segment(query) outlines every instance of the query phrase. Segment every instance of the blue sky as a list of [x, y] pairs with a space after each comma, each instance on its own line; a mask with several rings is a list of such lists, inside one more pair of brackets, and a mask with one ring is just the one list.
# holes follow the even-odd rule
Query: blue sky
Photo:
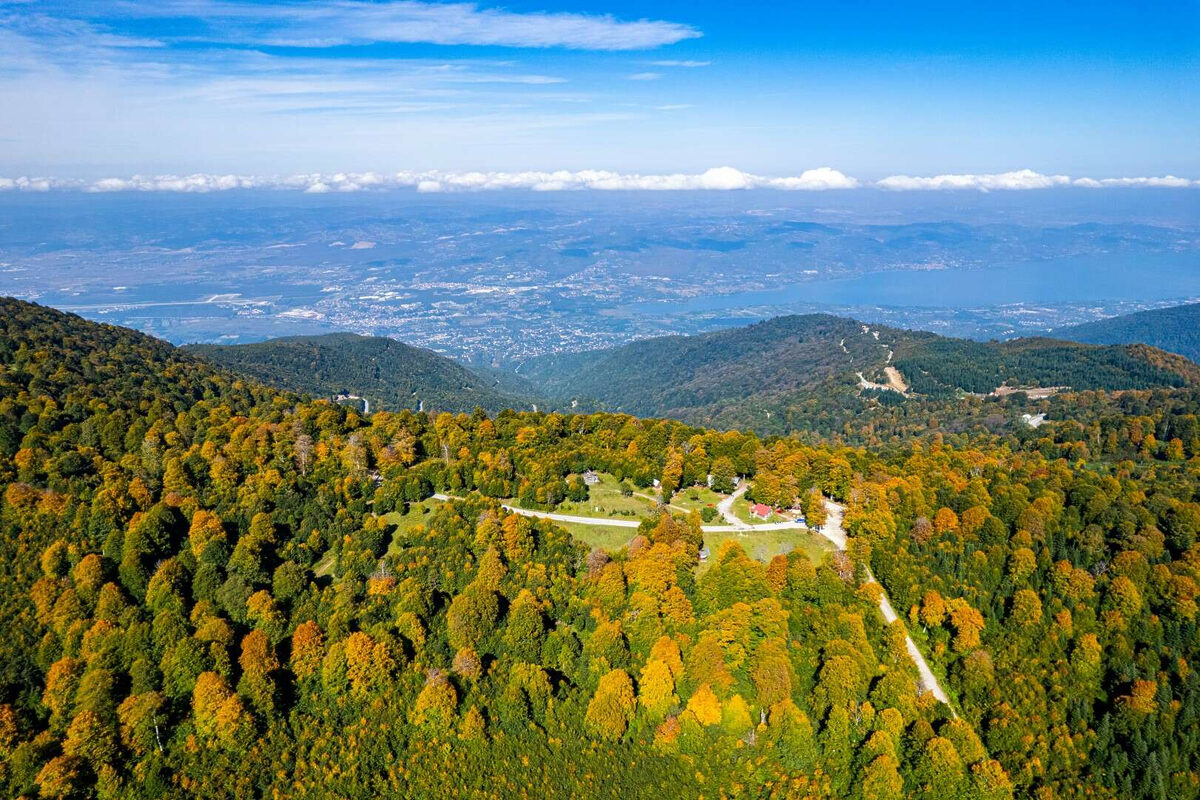
[[65, 178], [204, 173], [250, 175], [412, 170], [470, 171], [607, 170], [622, 174], [695, 174], [726, 165], [760, 176], [795, 176], [826, 166], [863, 184], [892, 176], [979, 175], [1016, 171], [1099, 179], [1173, 175], [1200, 180], [1200, 2], [742, 2], [556, 2], [458, 3], [319, 0], [256, 2], [249, 0], [0, 0], [0, 176], [50, 175]]

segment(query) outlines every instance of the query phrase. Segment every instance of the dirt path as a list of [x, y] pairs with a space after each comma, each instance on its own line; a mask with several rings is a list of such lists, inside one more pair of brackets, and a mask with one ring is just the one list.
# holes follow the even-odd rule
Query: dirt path
[[[906, 635], [906, 648], [918, 670], [921, 688], [932, 693], [935, 698], [944, 704], [950, 705], [948, 696], [920, 652], [911, 636]], [[840, 550], [844, 550], [846, 545], [846, 535], [842, 525], [844, 507], [830, 500], [826, 500], [827, 517], [826, 524], [820, 528], [820, 533]], [[879, 605], [881, 613], [889, 624], [896, 621], [898, 617], [885, 591], [882, 591]], [[872, 573], [867, 567], [867, 578], [869, 582], [876, 582]], [[957, 715], [951, 706], [951, 712]]]

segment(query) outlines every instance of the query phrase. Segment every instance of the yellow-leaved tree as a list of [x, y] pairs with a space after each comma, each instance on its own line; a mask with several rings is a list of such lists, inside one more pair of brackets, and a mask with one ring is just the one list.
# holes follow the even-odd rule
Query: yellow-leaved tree
[[615, 741], [623, 736], [634, 713], [635, 701], [633, 686], [628, 674], [624, 670], [614, 669], [602, 676], [595, 694], [588, 706], [585, 718], [586, 727], [594, 735], [602, 740]]

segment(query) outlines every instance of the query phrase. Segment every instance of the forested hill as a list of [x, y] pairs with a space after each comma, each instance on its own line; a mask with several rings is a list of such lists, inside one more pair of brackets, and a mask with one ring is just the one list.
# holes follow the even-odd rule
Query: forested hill
[[1056, 337], [1069, 340], [1097, 344], [1126, 344], [1141, 343], [1184, 356], [1196, 362], [1200, 362], [1200, 303], [1196, 303], [1134, 313], [1060, 329], [1053, 332]]
[[[758, 439], [621, 416], [371, 414], [251, 386], [149, 337], [26, 304], [4, 301], [0, 312], [0, 633], [0, 797], [81, 798], [430, 797], [649, 800], [666, 797], [899, 799], [907, 786], [929, 800], [951, 796], [1011, 800], [1014, 783], [972, 726], [920, 691], [901, 623], [887, 624], [877, 610], [878, 590], [848, 558], [812, 561], [800, 547], [762, 564], [733, 540], [715, 549], [702, 570], [700, 516], [655, 511], [622, 541], [590, 551], [553, 522], [508, 513], [499, 501], [516, 496], [551, 509], [570, 492], [589, 491], [577, 471], [588, 464], [648, 491], [657, 477], [695, 484], [715, 467], [751, 476], [758, 460]], [[854, 452], [815, 451], [796, 442], [762, 480], [779, 497], [824, 486], [844, 496]], [[443, 503], [430, 499], [434, 490], [468, 497]]]
[[[137, 412], [155, 409], [183, 412], [199, 401], [219, 399], [234, 413], [243, 413], [252, 405], [260, 402], [270, 393], [251, 382], [244, 382], [228, 371], [215, 367], [159, 339], [124, 328], [90, 322], [74, 315], [11, 298], [0, 297], [0, 362], [6, 370], [0, 376], [0, 385], [8, 395], [28, 381], [30, 391], [55, 398], [58, 413], [79, 422], [93, 405], [105, 404], [114, 410], [108, 417], [113, 427], [93, 432], [96, 436], [121, 438], [140, 428]], [[21, 438], [11, 417], [0, 415], [0, 450]]]
[[798, 430], [839, 431], [843, 422], [880, 403], [917, 405], [931, 398], [942, 400], [966, 393], [987, 394], [1000, 387], [1068, 387], [1078, 390], [1178, 387], [1200, 383], [1200, 369], [1183, 358], [1143, 346], [1100, 347], [1046, 339], [983, 343], [866, 324], [849, 319], [817, 314], [785, 316], [744, 327], [697, 335], [647, 339], [609, 350], [542, 357], [525, 362], [519, 371], [547, 396], [595, 401], [609, 409], [650, 416], [667, 416], [696, 423], [779, 432]]
[[915, 393], [930, 395], [952, 394], [959, 391], [986, 394], [1000, 387], [1064, 387], [1079, 391], [1140, 389], [1160, 387], [1176, 388], [1200, 384], [1200, 367], [1183, 357], [1144, 345], [1090, 345], [1045, 338], [1026, 338], [1000, 342], [977, 342], [969, 340], [935, 337], [930, 339], [901, 341], [896, 346], [894, 362]]
[[454, 361], [426, 349], [414, 347], [389, 338], [361, 336], [347, 332], [326, 335], [289, 337], [242, 345], [190, 345], [184, 349], [200, 357], [276, 387], [321, 397], [352, 395], [367, 398], [374, 409], [467, 412], [479, 407], [494, 413], [507, 408], [530, 408], [530, 399], [506, 391]]
[[[783, 316], [749, 326], [690, 336], [676, 336], [644, 339], [614, 349], [536, 358], [524, 363], [519, 371], [547, 396], [598, 401], [607, 408], [645, 416], [655, 415], [718, 423], [738, 418], [738, 408], [761, 406], [763, 402], [804, 391], [809, 396], [816, 391], [839, 397], [857, 385], [856, 370], [876, 371], [886, 363], [887, 350], [856, 321], [829, 315]], [[901, 333], [882, 328], [891, 338]]]
[[[792, 800], [1200, 800], [1200, 392], [1141, 391], [1077, 398], [1075, 418], [1047, 422], [1033, 439], [942, 436], [936, 443], [898, 439], [878, 448], [774, 439], [611, 413], [370, 414], [257, 386], [149, 337], [25, 303], [0, 300], [0, 797], [39, 798], [525, 798]], [[705, 530], [696, 501], [709, 475], [746, 476], [747, 499], [824, 518], [825, 497], [840, 502], [846, 548], [831, 553], [805, 530]], [[592, 468], [634, 493], [663, 491], [662, 502], [617, 535], [510, 513], [505, 504], [548, 510], [601, 498], [581, 474]], [[909, 648], [925, 653], [950, 702], [923, 691]], [[885, 589], [900, 617], [889, 624], [879, 609]]]

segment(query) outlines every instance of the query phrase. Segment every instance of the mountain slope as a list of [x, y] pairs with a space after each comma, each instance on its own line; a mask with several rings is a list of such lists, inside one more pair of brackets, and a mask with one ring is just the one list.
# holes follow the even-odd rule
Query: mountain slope
[[860, 322], [828, 315], [784, 316], [745, 327], [692, 336], [678, 336], [644, 339], [615, 349], [534, 359], [522, 366], [521, 373], [547, 395], [595, 400], [606, 407], [638, 415], [664, 415], [683, 419], [717, 421], [731, 408], [770, 395], [823, 389], [840, 394], [857, 386], [856, 369], [874, 371], [885, 365], [887, 348], [864, 332]]
[[1079, 390], [1172, 387], [1200, 384], [1200, 369], [1179, 356], [1142, 346], [1094, 346], [1041, 338], [985, 343], [864, 324], [850, 319], [816, 314], [780, 317], [745, 327], [692, 336], [647, 339], [614, 349], [539, 358], [522, 365], [521, 373], [547, 396], [597, 402], [603, 407], [643, 416], [668, 416], [699, 424], [741, 426], [777, 432], [800, 429], [831, 430], [872, 403], [906, 402], [902, 394], [951, 398], [961, 393], [988, 394], [1001, 387], [1068, 387]]
[[[897, 739], [887, 778], [898, 787], [920, 785], [928, 759], [921, 741], [908, 747], [903, 724], [942, 735], [972, 796], [982, 796], [966, 768], [1008, 782], [1004, 768], [943, 705], [921, 701], [913, 662], [884, 656], [893, 640], [871, 595], [799, 546], [771, 562], [794, 573], [796, 588], [768, 579], [767, 553], [753, 559], [735, 539], [716, 547], [698, 577], [703, 534], [697, 523], [656, 510], [626, 535], [657, 539], [653, 548], [617, 541], [591, 551], [552, 521], [519, 516], [500, 505], [517, 490], [534, 504], [557, 505], [581, 464], [622, 471], [646, 490], [675, 452], [673, 442], [700, 439], [686, 466], [692, 480], [702, 480], [719, 457], [756, 471], [757, 437], [706, 432], [670, 422], [603, 417], [570, 423], [541, 413], [464, 416], [450, 424], [423, 414], [361, 414], [324, 402], [310, 402], [244, 381], [152, 338], [31, 305], [0, 303], [0, 416], [10, 433], [0, 445], [0, 798], [430, 797], [643, 800], [678, 796], [747, 797], [744, 787], [783, 786], [771, 796], [849, 796], [871, 748], [815, 736], [808, 716], [843, 700], [887, 720]], [[821, 684], [799, 677], [839, 657], [854, 675], [853, 690], [837, 689], [827, 666]], [[791, 441], [788, 465], [832, 456]], [[834, 788], [793, 793], [826, 773], [841, 775]], [[722, 635], [747, 655], [727, 663]], [[463, 498], [432, 500], [435, 490]]]
[[1055, 337], [1075, 341], [1096, 344], [1130, 344], [1141, 343], [1184, 356], [1195, 362], [1200, 362], [1200, 303], [1195, 303], [1154, 310], [1144, 311], [1064, 328], [1054, 331]]
[[[39, 376], [33, 384], [35, 392], [52, 397], [69, 415], [79, 415], [83, 407], [102, 402], [111, 409], [121, 408], [138, 409], [157, 404], [180, 412], [201, 399], [217, 397], [231, 405], [237, 413], [243, 413], [247, 404], [264, 395], [266, 390], [241, 383], [228, 371], [219, 369], [166, 342], [130, 329], [87, 321], [78, 316], [12, 298], [0, 297], [0, 362], [6, 366], [0, 373], [0, 399], [16, 396], [24, 380], [44, 362], [57, 367], [50, 376]], [[5, 417], [0, 414], [0, 443], [6, 438]]]
[[481, 407], [491, 412], [507, 408], [528, 408], [530, 400], [497, 387], [495, 379], [484, 379], [463, 366], [428, 349], [414, 347], [389, 338], [360, 336], [352, 333], [337, 333], [319, 336], [286, 337], [258, 343], [226, 346], [190, 345], [184, 349], [204, 359], [284, 389], [320, 396], [350, 395], [366, 398], [374, 409], [398, 410], [402, 409], [459, 412]]
[[1179, 356], [1143, 345], [1090, 345], [1045, 338], [1027, 338], [1001, 342], [982, 342], [938, 337], [931, 340], [898, 344], [895, 363], [917, 393], [935, 395], [962, 391], [985, 394], [1001, 387], [1065, 387], [1077, 390], [1111, 390], [1185, 386], [1200, 383], [1200, 367]]

